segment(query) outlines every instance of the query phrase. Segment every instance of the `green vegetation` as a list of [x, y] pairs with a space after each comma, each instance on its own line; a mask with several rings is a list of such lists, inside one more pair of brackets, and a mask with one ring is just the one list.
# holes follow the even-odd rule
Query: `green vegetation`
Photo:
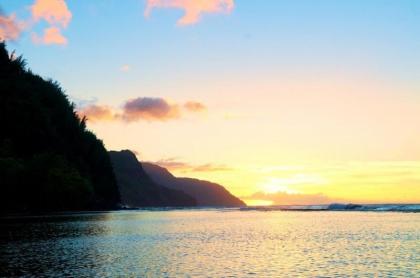
[[93, 209], [104, 209], [116, 207], [119, 202], [119, 195], [109, 156], [101, 141], [91, 132], [86, 129], [85, 119], [80, 119], [58, 83], [51, 80], [46, 80], [28, 70], [22, 57], [14, 58], [7, 51], [4, 43], [0, 43], [0, 119], [1, 123], [0, 136], [0, 211], [5, 212], [26, 212]]

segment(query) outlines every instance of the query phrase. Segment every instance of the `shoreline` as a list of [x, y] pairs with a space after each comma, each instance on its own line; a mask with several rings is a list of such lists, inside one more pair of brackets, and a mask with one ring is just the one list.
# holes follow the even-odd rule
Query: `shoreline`
[[272, 206], [258, 206], [236, 207], [208, 206], [182, 207], [149, 207], [129, 208], [125, 208], [106, 210], [91, 210], [69, 211], [40, 212], [32, 213], [13, 213], [0, 215], [0, 220], [31, 218], [54, 217], [95, 214], [120, 212], [127, 211], [138, 211], [157, 212], [181, 210], [195, 210], [199, 211], [204, 210], [226, 210], [249, 211], [261, 211], [265, 212], [272, 211], [283, 211], [306, 212], [317, 212], [321, 211], [328, 212], [391, 212], [414, 213], [420, 212], [420, 204], [364, 204], [358, 205], [351, 204], [350, 208], [343, 207], [329, 208], [330, 205], [308, 205]]

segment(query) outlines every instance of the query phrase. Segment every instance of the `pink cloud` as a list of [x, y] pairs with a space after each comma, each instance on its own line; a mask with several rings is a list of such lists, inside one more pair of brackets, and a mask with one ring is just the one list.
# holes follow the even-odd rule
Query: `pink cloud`
[[0, 40], [16, 40], [19, 36], [22, 30], [18, 22], [17, 22], [14, 14], [13, 14], [9, 16], [0, 15]]
[[233, 10], [234, 6], [234, 0], [147, 0], [147, 5], [145, 11], [145, 16], [149, 16], [154, 8], [171, 8], [180, 9], [184, 10], [184, 15], [178, 20], [177, 25], [188, 25], [196, 23], [200, 20], [202, 14], [207, 13], [229, 13]]
[[34, 33], [32, 36], [33, 43], [52, 44], [60, 44], [62, 45], [67, 44], [67, 38], [63, 36], [62, 29], [67, 27], [72, 18], [72, 14], [64, 0], [35, 0], [34, 4], [30, 7], [32, 15], [32, 20], [34, 24], [44, 19], [50, 26], [44, 29], [44, 34], [40, 36]]
[[165, 99], [161, 98], [143, 97], [138, 98], [129, 100], [124, 104], [123, 109], [123, 113], [121, 116], [124, 120], [129, 121], [134, 121], [142, 119], [147, 120], [155, 120], [166, 121], [166, 120], [179, 118], [180, 116], [178, 105], [168, 103]]
[[[170, 102], [163, 98], [147, 97], [140, 97], [126, 100], [120, 108], [114, 108], [104, 105], [93, 103], [82, 105], [77, 109], [77, 112], [80, 117], [86, 116], [88, 120], [93, 122], [102, 121], [117, 121], [132, 122], [144, 120], [149, 121], [165, 121], [179, 119], [182, 117], [184, 112], [199, 112], [207, 107], [204, 104], [193, 101], [188, 101], [183, 105]], [[193, 169], [196, 171], [203, 171], [208, 169], [212, 165], [202, 165]], [[35, 37], [34, 40], [39, 40], [38, 43], [46, 43], [43, 39]], [[222, 166], [214, 167], [220, 170], [226, 168]]]
[[35, 21], [43, 20], [47, 21], [51, 25], [59, 26], [63, 27], [67, 27], [72, 17], [72, 14], [68, 8], [64, 0], [36, 0], [34, 4], [31, 7], [32, 16]]
[[62, 29], [67, 27], [72, 18], [72, 14], [68, 8], [66, 2], [63, 0], [35, 0], [33, 5], [30, 6], [31, 18], [23, 21], [17, 21], [14, 14], [10, 16], [5, 16], [0, 14], [0, 39], [5, 40], [16, 40], [24, 30], [29, 30], [42, 20], [46, 21], [49, 25], [44, 30], [42, 36], [34, 33], [32, 35], [32, 40], [34, 43], [51, 44], [60, 44], [62, 45], [67, 43], [67, 39], [62, 35]]
[[33, 33], [32, 38], [32, 39], [34, 43], [45, 44], [60, 44], [62, 45], [67, 44], [67, 38], [62, 35], [60, 29], [56, 27], [51, 27], [44, 29], [44, 33], [42, 37], [39, 37], [37, 34]]
[[88, 121], [94, 121], [92, 122], [101, 121], [107, 121], [114, 120], [115, 116], [112, 110], [112, 109], [107, 106], [104, 106], [94, 104], [78, 109], [77, 113], [81, 119], [84, 115], [86, 117]]

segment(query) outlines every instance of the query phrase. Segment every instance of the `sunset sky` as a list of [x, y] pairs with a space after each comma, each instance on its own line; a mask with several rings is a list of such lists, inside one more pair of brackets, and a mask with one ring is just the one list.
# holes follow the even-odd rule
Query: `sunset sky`
[[34, 72], [59, 81], [81, 114], [88, 116], [88, 127], [102, 139], [109, 150], [132, 149], [140, 160], [156, 162], [176, 175], [200, 178], [220, 183], [249, 204], [296, 204], [346, 202], [373, 203], [406, 202], [420, 202], [420, 0], [347, 0], [117, 0], [30, 0], [26, 1], [0, 0], [0, 37], [8, 39], [8, 49], [23, 55]]

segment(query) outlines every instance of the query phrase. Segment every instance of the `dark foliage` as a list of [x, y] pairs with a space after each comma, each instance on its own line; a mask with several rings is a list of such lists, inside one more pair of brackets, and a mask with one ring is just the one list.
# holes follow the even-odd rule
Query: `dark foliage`
[[2, 212], [16, 212], [25, 211], [29, 212], [63, 210], [102, 209], [115, 207], [119, 201], [119, 195], [109, 156], [102, 143], [92, 132], [86, 130], [85, 119], [80, 119], [58, 83], [51, 80], [46, 80], [26, 69], [25, 61], [21, 57], [13, 58], [8, 53], [4, 43], [0, 43], [0, 119], [1, 123], [0, 136], [0, 207]]

